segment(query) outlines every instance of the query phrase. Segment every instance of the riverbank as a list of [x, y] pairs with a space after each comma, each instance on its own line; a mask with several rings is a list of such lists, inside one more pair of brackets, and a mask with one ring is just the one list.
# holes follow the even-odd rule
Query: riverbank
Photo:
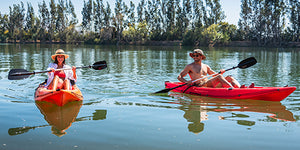
[[[282, 46], [258, 46], [258, 43], [255, 41], [232, 41], [225, 44], [215, 44], [214, 47], [276, 47], [295, 48], [300, 48], [300, 42], [290, 42], [282, 44]], [[139, 41], [126, 43], [124, 42], [119, 43], [119, 45], [135, 45], [154, 46], [183, 46], [183, 41], [176, 40], [178, 41]], [[39, 41], [26, 41], [20, 42], [18, 39], [17, 41], [13, 41], [1, 42], [4, 43], [14, 43], [21, 44], [19, 43], [26, 44], [32, 44], [36, 43], [41, 44], [74, 44], [78, 45], [85, 44], [85, 42], [83, 41], [69, 42], [51, 41], [53, 42], [47, 41], [43, 42]]]

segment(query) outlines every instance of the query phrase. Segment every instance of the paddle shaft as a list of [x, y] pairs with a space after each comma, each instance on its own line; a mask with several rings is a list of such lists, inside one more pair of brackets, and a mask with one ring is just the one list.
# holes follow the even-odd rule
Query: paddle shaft
[[[10, 76], [16, 76], [31, 75], [35, 74], [44, 73], [50, 72], [53, 70], [47, 70], [43, 71], [39, 71], [27, 72], [19, 72], [11, 74]], [[58, 69], [55, 69], [55, 71], [67, 70], [71, 70], [73, 68], [62, 68]], [[76, 69], [87, 68], [91, 68], [92, 66], [90, 65], [88, 66], [84, 66], [76, 67]], [[105, 66], [105, 64], [101, 64], [99, 65], [94, 65], [97, 66]]]

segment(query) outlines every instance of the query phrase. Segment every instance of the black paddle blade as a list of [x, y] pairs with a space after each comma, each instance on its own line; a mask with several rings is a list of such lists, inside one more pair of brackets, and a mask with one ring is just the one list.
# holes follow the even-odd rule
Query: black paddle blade
[[99, 62], [95, 62], [91, 67], [96, 70], [101, 70], [107, 68], [107, 64], [106, 61], [97, 61]]
[[186, 85], [188, 84], [186, 83], [172, 88], [168, 88], [158, 91], [152, 94], [166, 93], [167, 93], [172, 90]]
[[8, 79], [11, 80], [19, 80], [27, 78], [32, 74], [34, 74], [24, 69], [13, 69], [9, 71]]
[[169, 89], [165, 89], [158, 91], [152, 94], [166, 93], [167, 93], [172, 90], [170, 87]]
[[254, 57], [250, 57], [240, 62], [237, 67], [241, 69], [244, 69], [254, 65], [258, 62], [257, 61]]
[[10, 128], [8, 131], [8, 133], [11, 137], [12, 136], [25, 133], [29, 131], [31, 129], [35, 129], [31, 127], [20, 127], [18, 128]]

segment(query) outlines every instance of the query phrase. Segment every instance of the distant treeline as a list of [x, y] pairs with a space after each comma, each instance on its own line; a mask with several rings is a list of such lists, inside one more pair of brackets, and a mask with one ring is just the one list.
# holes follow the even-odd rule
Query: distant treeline
[[249, 41], [256, 44], [252, 46], [285, 46], [292, 42], [300, 42], [300, 4], [299, 0], [242, 0], [240, 18], [237, 26], [224, 22], [225, 15], [220, 4], [220, 0], [141, 0], [137, 5], [131, 1], [127, 4], [121, 0], [116, 0], [115, 5], [113, 10], [108, 2], [103, 0], [86, 0], [81, 11], [82, 18], [82, 22], [78, 22], [78, 19], [75, 13], [74, 6], [71, 0], [51, 0], [47, 3], [43, 0], [38, 6], [38, 12], [36, 15], [31, 3], [27, 3], [27, 10], [22, 2], [9, 7], [9, 14], [4, 14], [0, 13], [0, 42], [15, 42], [68, 43], [114, 44], [143, 44], [160, 41], [182, 41], [182, 45], [206, 46], [220, 45], [224, 45], [232, 41]]

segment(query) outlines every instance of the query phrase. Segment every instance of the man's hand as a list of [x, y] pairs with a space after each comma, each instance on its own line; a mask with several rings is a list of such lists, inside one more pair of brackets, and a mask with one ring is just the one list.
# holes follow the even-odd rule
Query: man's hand
[[189, 85], [192, 85], [193, 84], [192, 80], [190, 80], [186, 82], [188, 86]]

